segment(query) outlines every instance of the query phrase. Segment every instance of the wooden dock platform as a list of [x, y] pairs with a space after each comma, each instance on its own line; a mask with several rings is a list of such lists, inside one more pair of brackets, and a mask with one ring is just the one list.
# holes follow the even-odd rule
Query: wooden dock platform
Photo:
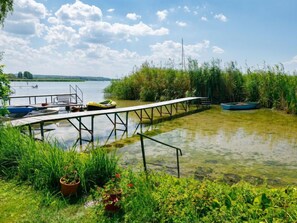
[[9, 96], [8, 99], [8, 105], [13, 106], [13, 102], [17, 99], [22, 99], [22, 101], [27, 101], [27, 104], [26, 102], [20, 105], [15, 105], [18, 106], [36, 107], [37, 108], [42, 107], [46, 108], [51, 107], [56, 107], [77, 106], [82, 106], [83, 104], [83, 93], [80, 88], [76, 85], [75, 86], [69, 85], [69, 93], [44, 94], [34, 95], [25, 95]]
[[[128, 116], [130, 112], [134, 112], [138, 117], [141, 123], [142, 122], [147, 119], [152, 124], [154, 120], [154, 111], [158, 113], [159, 118], [165, 115], [171, 117], [180, 111], [187, 112], [189, 111], [190, 106], [194, 106], [196, 110], [203, 108], [211, 106], [208, 97], [188, 97], [184, 98], [166, 101], [137, 106], [127, 107], [93, 111], [87, 111], [53, 115], [32, 117], [24, 118], [10, 121], [9, 124], [14, 127], [24, 126], [28, 126], [30, 135], [34, 134], [33, 133], [33, 125], [39, 125], [40, 132], [41, 136], [41, 140], [44, 140], [44, 124], [50, 122], [54, 122], [62, 120], [67, 120], [78, 131], [79, 135], [77, 140], [82, 146], [82, 141], [93, 142], [94, 140], [94, 117], [96, 116], [105, 115], [110, 120], [114, 127], [114, 130], [127, 131], [128, 127]], [[88, 117], [91, 119], [91, 126], [87, 127], [83, 122], [82, 118], [85, 118]], [[82, 131], [87, 131], [90, 135], [90, 139], [82, 139]], [[122, 118], [119, 114], [123, 114], [124, 113], [126, 118]], [[78, 125], [73, 122], [73, 120], [78, 120]], [[117, 125], [124, 127], [117, 130]]]

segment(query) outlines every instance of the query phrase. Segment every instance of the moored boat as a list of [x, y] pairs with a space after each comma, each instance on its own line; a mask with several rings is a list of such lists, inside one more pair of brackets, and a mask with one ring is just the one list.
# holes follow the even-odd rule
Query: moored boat
[[88, 102], [86, 106], [88, 111], [93, 110], [100, 110], [114, 108], [116, 107], [116, 102], [112, 100], [108, 99], [110, 100], [106, 100], [101, 102], [92, 102], [94, 101]]
[[33, 107], [19, 106], [9, 106], [5, 108], [7, 109], [9, 113], [8, 116], [11, 117], [15, 118], [16, 117], [20, 117], [24, 116], [30, 112], [34, 111], [33, 110]]
[[230, 103], [221, 103], [221, 107], [225, 110], [246, 110], [255, 109], [259, 108], [259, 103], [257, 102], [232, 102]]

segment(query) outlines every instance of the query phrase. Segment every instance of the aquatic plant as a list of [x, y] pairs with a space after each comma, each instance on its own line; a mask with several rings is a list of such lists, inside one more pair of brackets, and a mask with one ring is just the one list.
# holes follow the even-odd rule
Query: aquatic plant
[[286, 74], [282, 65], [267, 66], [262, 69], [253, 70], [248, 67], [247, 73], [243, 73], [237, 66], [236, 62], [230, 62], [224, 67], [221, 66], [221, 61], [213, 59], [211, 62], [206, 62], [199, 65], [198, 61], [190, 59], [188, 61], [188, 69], [185, 71], [171, 68], [159, 68], [147, 63], [143, 64], [140, 68], [122, 79], [114, 81], [105, 89], [105, 92], [110, 94], [114, 97], [121, 99], [152, 101], [158, 101], [167, 100], [189, 96], [203, 96], [209, 97], [212, 103], [230, 102], [237, 101], [259, 101], [263, 107], [281, 109], [293, 114], [297, 114], [297, 75], [292, 75]]

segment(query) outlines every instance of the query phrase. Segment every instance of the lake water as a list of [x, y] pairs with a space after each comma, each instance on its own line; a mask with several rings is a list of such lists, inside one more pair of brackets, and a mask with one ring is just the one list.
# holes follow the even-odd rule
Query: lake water
[[[266, 179], [269, 184], [297, 184], [297, 142], [296, 138], [297, 126], [297, 117], [268, 109], [262, 109], [246, 111], [224, 111], [218, 106], [213, 106], [210, 110], [204, 111], [150, 126], [143, 126], [142, 131], [151, 134], [154, 138], [182, 149], [183, 155], [180, 159], [182, 176], [195, 176], [199, 178], [204, 177], [212, 179], [223, 179], [227, 177], [239, 178], [258, 180]], [[141, 130], [136, 128], [138, 121], [132, 114], [129, 118], [129, 126], [128, 133], [114, 135], [111, 123], [105, 116], [95, 118], [95, 138], [98, 143], [102, 144], [115, 142], [114, 145], [121, 147], [118, 151], [121, 157], [121, 162], [126, 165], [141, 166], [142, 160], [139, 137], [134, 134]], [[104, 97], [103, 90], [110, 82], [80, 82], [76, 83], [58, 82], [39, 82], [37, 90], [29, 85], [36, 85], [30, 81], [27, 88], [27, 82], [13, 82], [12, 86], [16, 91], [16, 95], [32, 94], [69, 93], [69, 84], [78, 85], [84, 93], [84, 103], [91, 101], [101, 101]], [[172, 166], [176, 165], [175, 151], [169, 148], [145, 139], [145, 146], [148, 162], [161, 165]], [[48, 133], [47, 137], [52, 139], [56, 138], [66, 146], [71, 146], [76, 140], [78, 133], [66, 120], [52, 125], [55, 130]], [[119, 107], [142, 104], [137, 101], [116, 101]], [[148, 168], [156, 168], [150, 164]]]

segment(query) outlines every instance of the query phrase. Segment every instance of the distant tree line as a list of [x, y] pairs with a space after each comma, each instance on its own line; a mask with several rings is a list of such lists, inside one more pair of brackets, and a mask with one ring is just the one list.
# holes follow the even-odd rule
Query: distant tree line
[[33, 79], [33, 77], [32, 73], [31, 73], [28, 71], [20, 72], [22, 71], [18, 72], [17, 77], [17, 78], [22, 79]]

